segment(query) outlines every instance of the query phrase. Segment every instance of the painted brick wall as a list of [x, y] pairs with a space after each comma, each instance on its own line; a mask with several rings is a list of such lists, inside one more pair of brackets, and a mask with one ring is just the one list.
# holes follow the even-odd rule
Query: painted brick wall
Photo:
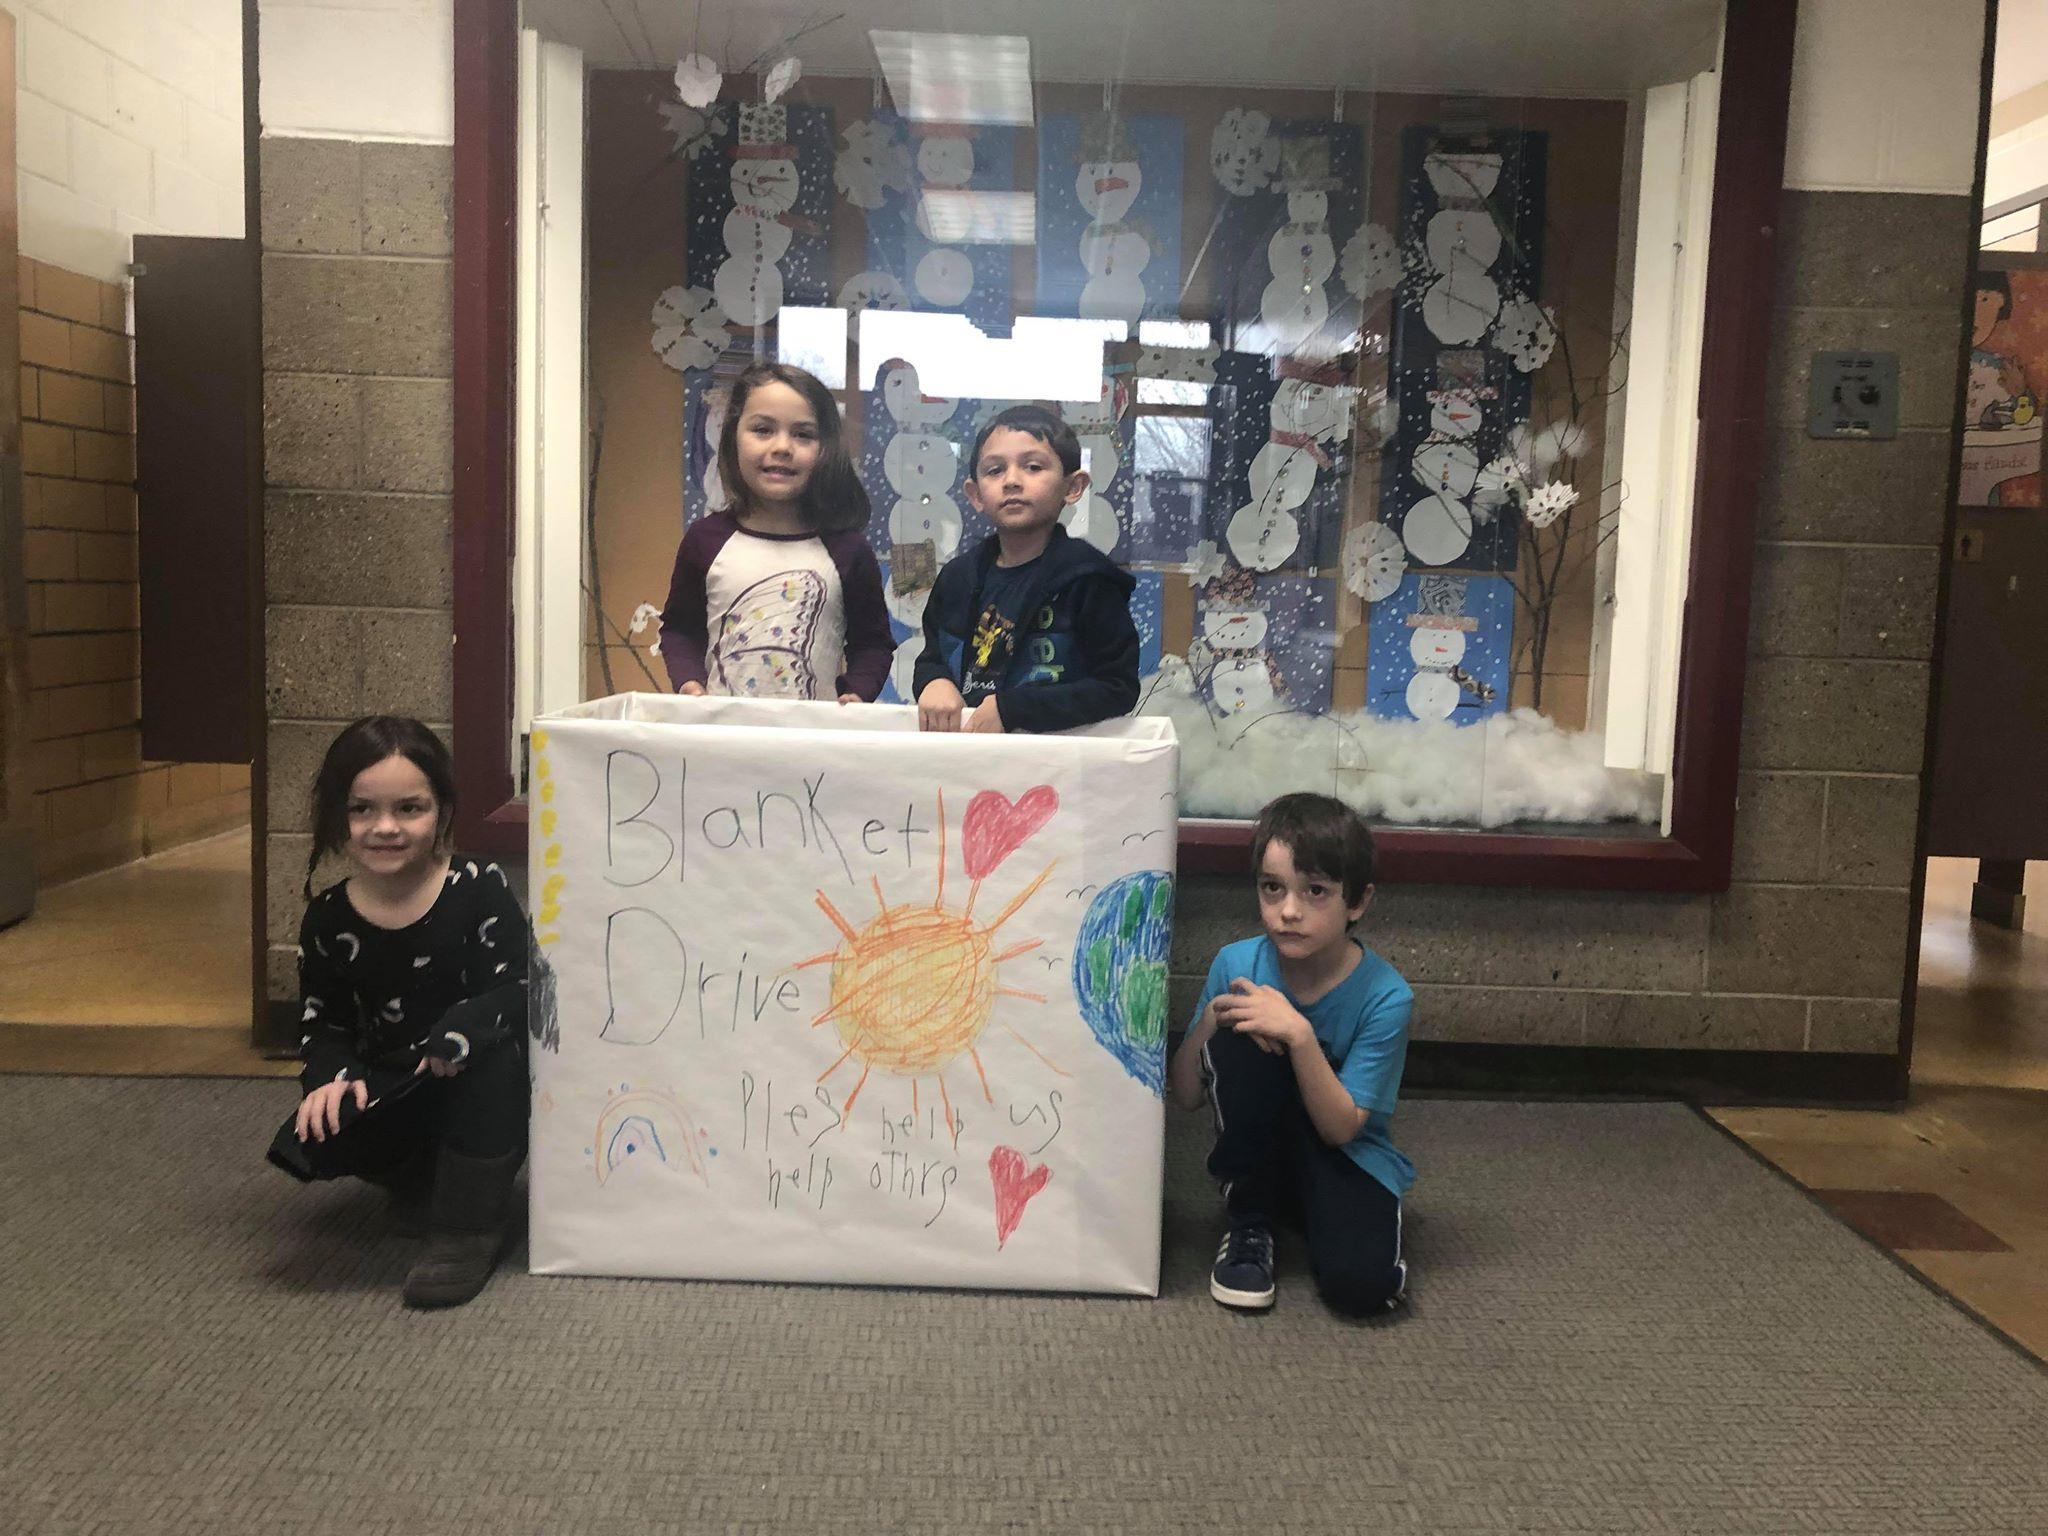
[[132, 375], [123, 288], [23, 257], [20, 266], [25, 559], [28, 593], [30, 724], [28, 771], [35, 794], [39, 881], [45, 883], [115, 865], [183, 841], [249, 822], [249, 776], [247, 766], [147, 763], [140, 755], [138, 613]]
[[243, 232], [242, 42], [240, 0], [11, 0], [17, 20], [18, 153], [22, 254], [110, 281], [121, 278], [135, 232], [236, 236]]
[[267, 818], [271, 997], [290, 996], [305, 862], [311, 844], [307, 793], [321, 754], [342, 724], [373, 710], [417, 716], [446, 734], [451, 710], [452, 262], [450, 147], [265, 136], [260, 146], [264, 283], [266, 621], [269, 776]]

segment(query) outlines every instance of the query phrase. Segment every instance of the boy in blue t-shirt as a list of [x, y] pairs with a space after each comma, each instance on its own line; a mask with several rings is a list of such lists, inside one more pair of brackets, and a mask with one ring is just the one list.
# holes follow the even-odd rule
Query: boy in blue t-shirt
[[1211, 1295], [1224, 1306], [1265, 1310], [1275, 1301], [1271, 1226], [1282, 1216], [1299, 1216], [1318, 1292], [1335, 1311], [1360, 1316], [1385, 1312], [1402, 1300], [1407, 1274], [1401, 1251], [1401, 1199], [1414, 1181], [1414, 1168], [1390, 1136], [1408, 1039], [1413, 993], [1393, 967], [1350, 936], [1373, 896], [1374, 849], [1370, 830], [1354, 810], [1329, 796], [1295, 792], [1265, 806], [1255, 829], [1252, 858], [1264, 936], [1225, 945], [1211, 965], [1197, 1017], [1168, 1069], [1170, 1096], [1182, 1109], [1200, 1108], [1205, 1080], [1213, 1095], [1218, 1132], [1207, 1168], [1222, 1184], [1229, 1227], [1211, 1272]]

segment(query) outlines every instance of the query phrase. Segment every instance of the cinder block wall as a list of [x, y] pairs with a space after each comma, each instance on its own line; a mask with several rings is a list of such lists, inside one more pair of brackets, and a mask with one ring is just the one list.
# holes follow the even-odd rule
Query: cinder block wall
[[296, 985], [292, 961], [310, 833], [307, 793], [321, 754], [340, 726], [365, 712], [409, 713], [447, 733], [451, 711], [452, 247], [450, 198], [452, 151], [449, 147], [268, 136], [260, 143], [264, 308], [266, 670], [268, 717], [268, 928], [271, 997], [289, 997]]
[[133, 438], [134, 406], [125, 290], [117, 285], [26, 258], [20, 264], [25, 561], [28, 584], [30, 739], [27, 767], [36, 802], [37, 879], [44, 884], [113, 866], [191, 839], [250, 823], [248, 765], [150, 763], [141, 758], [139, 616]]

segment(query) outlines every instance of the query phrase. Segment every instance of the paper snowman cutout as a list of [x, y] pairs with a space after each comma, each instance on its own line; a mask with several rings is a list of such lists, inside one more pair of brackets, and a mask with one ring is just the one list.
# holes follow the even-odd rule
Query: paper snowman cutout
[[729, 176], [734, 207], [723, 224], [727, 253], [714, 274], [713, 293], [728, 320], [756, 329], [772, 321], [783, 305], [783, 278], [779, 265], [788, 248], [792, 231], [782, 220], [797, 201], [800, 183], [795, 146], [789, 142], [787, 109], [776, 105], [750, 104], [740, 107], [737, 143]]
[[1266, 610], [1257, 602], [1250, 574], [1241, 572], [1215, 582], [1200, 604], [1200, 634], [1190, 654], [1202, 658], [1199, 690], [1212, 711], [1222, 718], [1248, 721], [1274, 708], [1279, 698], [1270, 657], [1265, 647], [1269, 628]]
[[883, 377], [882, 394], [886, 410], [898, 429], [921, 430], [938, 426], [948, 421], [955, 411], [956, 403], [953, 399], [926, 395], [921, 391], [919, 378], [914, 366], [901, 360], [893, 360], [882, 365]]
[[1465, 582], [1457, 578], [1423, 578], [1419, 586], [1418, 610], [1405, 621], [1411, 627], [1410, 654], [1417, 670], [1405, 689], [1406, 705], [1418, 721], [1450, 719], [1462, 694], [1461, 665], [1465, 657], [1468, 633], [1477, 627], [1476, 621], [1464, 614]]
[[958, 133], [928, 132], [921, 137], [916, 157], [917, 171], [925, 184], [945, 188], [964, 187], [974, 173], [975, 161], [972, 139]]
[[1142, 165], [1125, 126], [1113, 116], [1101, 115], [1084, 120], [1079, 131], [1074, 187], [1079, 206], [1088, 220], [1080, 238], [1079, 252], [1085, 278], [1076, 309], [1081, 318], [1119, 320], [1134, 326], [1146, 308], [1147, 298], [1142, 275], [1152, 256], [1150, 242], [1140, 230], [1126, 222], [1142, 190]]

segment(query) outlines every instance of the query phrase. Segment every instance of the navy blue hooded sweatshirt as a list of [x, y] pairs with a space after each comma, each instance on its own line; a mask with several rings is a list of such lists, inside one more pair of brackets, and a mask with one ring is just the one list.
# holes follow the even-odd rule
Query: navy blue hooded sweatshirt
[[992, 534], [950, 560], [937, 577], [924, 614], [925, 644], [913, 674], [916, 694], [941, 676], [954, 682], [971, 708], [993, 694], [1006, 731], [1045, 732], [1074, 728], [1129, 713], [1139, 696], [1139, 638], [1128, 607], [1135, 580], [1093, 547], [1054, 525], [1045, 552], [1023, 567], [996, 569], [1000, 540]]

